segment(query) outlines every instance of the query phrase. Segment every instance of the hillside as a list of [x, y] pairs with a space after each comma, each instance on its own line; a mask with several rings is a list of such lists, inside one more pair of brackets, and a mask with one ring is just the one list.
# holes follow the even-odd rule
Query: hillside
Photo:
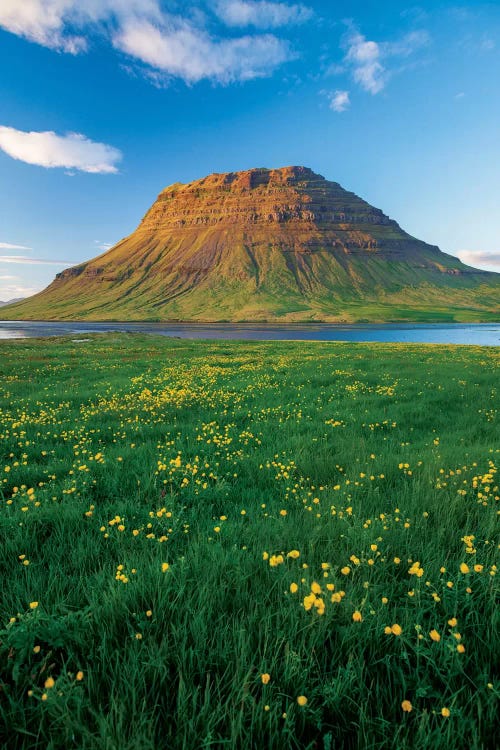
[[304, 167], [288, 167], [279, 169], [254, 169], [237, 173], [215, 174], [188, 184], [175, 183], [162, 191], [135, 231], [99, 257], [62, 271], [44, 291], [26, 300], [3, 309], [2, 315], [10, 319], [164, 320], [235, 321], [332, 321], [441, 320], [474, 321], [500, 318], [500, 275], [472, 269], [453, 257], [405, 233], [397, 223], [359, 197]]

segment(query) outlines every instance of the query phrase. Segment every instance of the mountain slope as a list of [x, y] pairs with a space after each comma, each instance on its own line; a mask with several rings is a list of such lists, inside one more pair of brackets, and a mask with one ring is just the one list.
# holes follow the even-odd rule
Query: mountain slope
[[317, 320], [333, 321], [386, 320], [486, 320], [500, 317], [500, 275], [472, 269], [436, 248], [410, 236], [382, 212], [340, 186], [301, 166], [270, 170], [254, 169], [237, 173], [215, 174], [185, 185], [178, 183], [164, 189], [134, 232], [98, 258], [61, 272], [45, 291], [2, 311], [9, 318], [121, 320], [280, 320], [284, 321]]

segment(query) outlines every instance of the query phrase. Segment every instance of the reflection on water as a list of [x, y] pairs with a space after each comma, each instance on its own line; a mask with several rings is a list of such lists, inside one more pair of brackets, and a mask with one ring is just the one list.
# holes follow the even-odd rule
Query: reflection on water
[[363, 325], [301, 324], [278, 325], [226, 324], [158, 323], [28, 322], [13, 321], [0, 321], [0, 339], [10, 339], [69, 335], [82, 336], [89, 333], [117, 331], [154, 334], [181, 338], [202, 339], [292, 340], [350, 341], [355, 342], [402, 342], [456, 344], [468, 344], [492, 346], [500, 346], [500, 323], [476, 324], [407, 324]]

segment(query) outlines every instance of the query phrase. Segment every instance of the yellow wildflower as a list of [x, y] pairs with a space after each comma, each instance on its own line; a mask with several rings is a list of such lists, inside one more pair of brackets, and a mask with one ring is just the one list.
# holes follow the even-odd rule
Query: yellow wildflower
[[275, 567], [281, 564], [283, 564], [284, 560], [283, 555], [279, 554], [280, 555], [272, 555], [269, 559], [269, 564], [271, 567]]
[[423, 568], [420, 567], [420, 563], [416, 560], [411, 566], [408, 571], [409, 575], [414, 575], [420, 578], [421, 577], [423, 576], [424, 572]]
[[324, 602], [322, 598], [316, 598], [314, 602], [314, 606], [316, 607], [317, 613], [319, 615], [323, 615], [325, 612], [325, 607]]
[[303, 602], [304, 610], [309, 611], [312, 607], [316, 599], [315, 593], [311, 593], [311, 594], [304, 597]]

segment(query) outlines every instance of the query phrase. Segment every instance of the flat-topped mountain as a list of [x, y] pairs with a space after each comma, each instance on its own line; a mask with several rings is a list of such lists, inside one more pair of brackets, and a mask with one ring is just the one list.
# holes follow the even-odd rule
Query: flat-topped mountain
[[247, 321], [264, 320], [300, 321], [311, 320], [338, 321], [427, 320], [486, 320], [500, 317], [500, 275], [477, 270], [404, 232], [396, 222], [351, 192], [304, 167], [260, 169], [212, 175], [187, 184], [175, 183], [162, 191], [135, 231], [101, 256], [63, 271], [43, 292], [1, 311], [7, 318], [46, 319]]

